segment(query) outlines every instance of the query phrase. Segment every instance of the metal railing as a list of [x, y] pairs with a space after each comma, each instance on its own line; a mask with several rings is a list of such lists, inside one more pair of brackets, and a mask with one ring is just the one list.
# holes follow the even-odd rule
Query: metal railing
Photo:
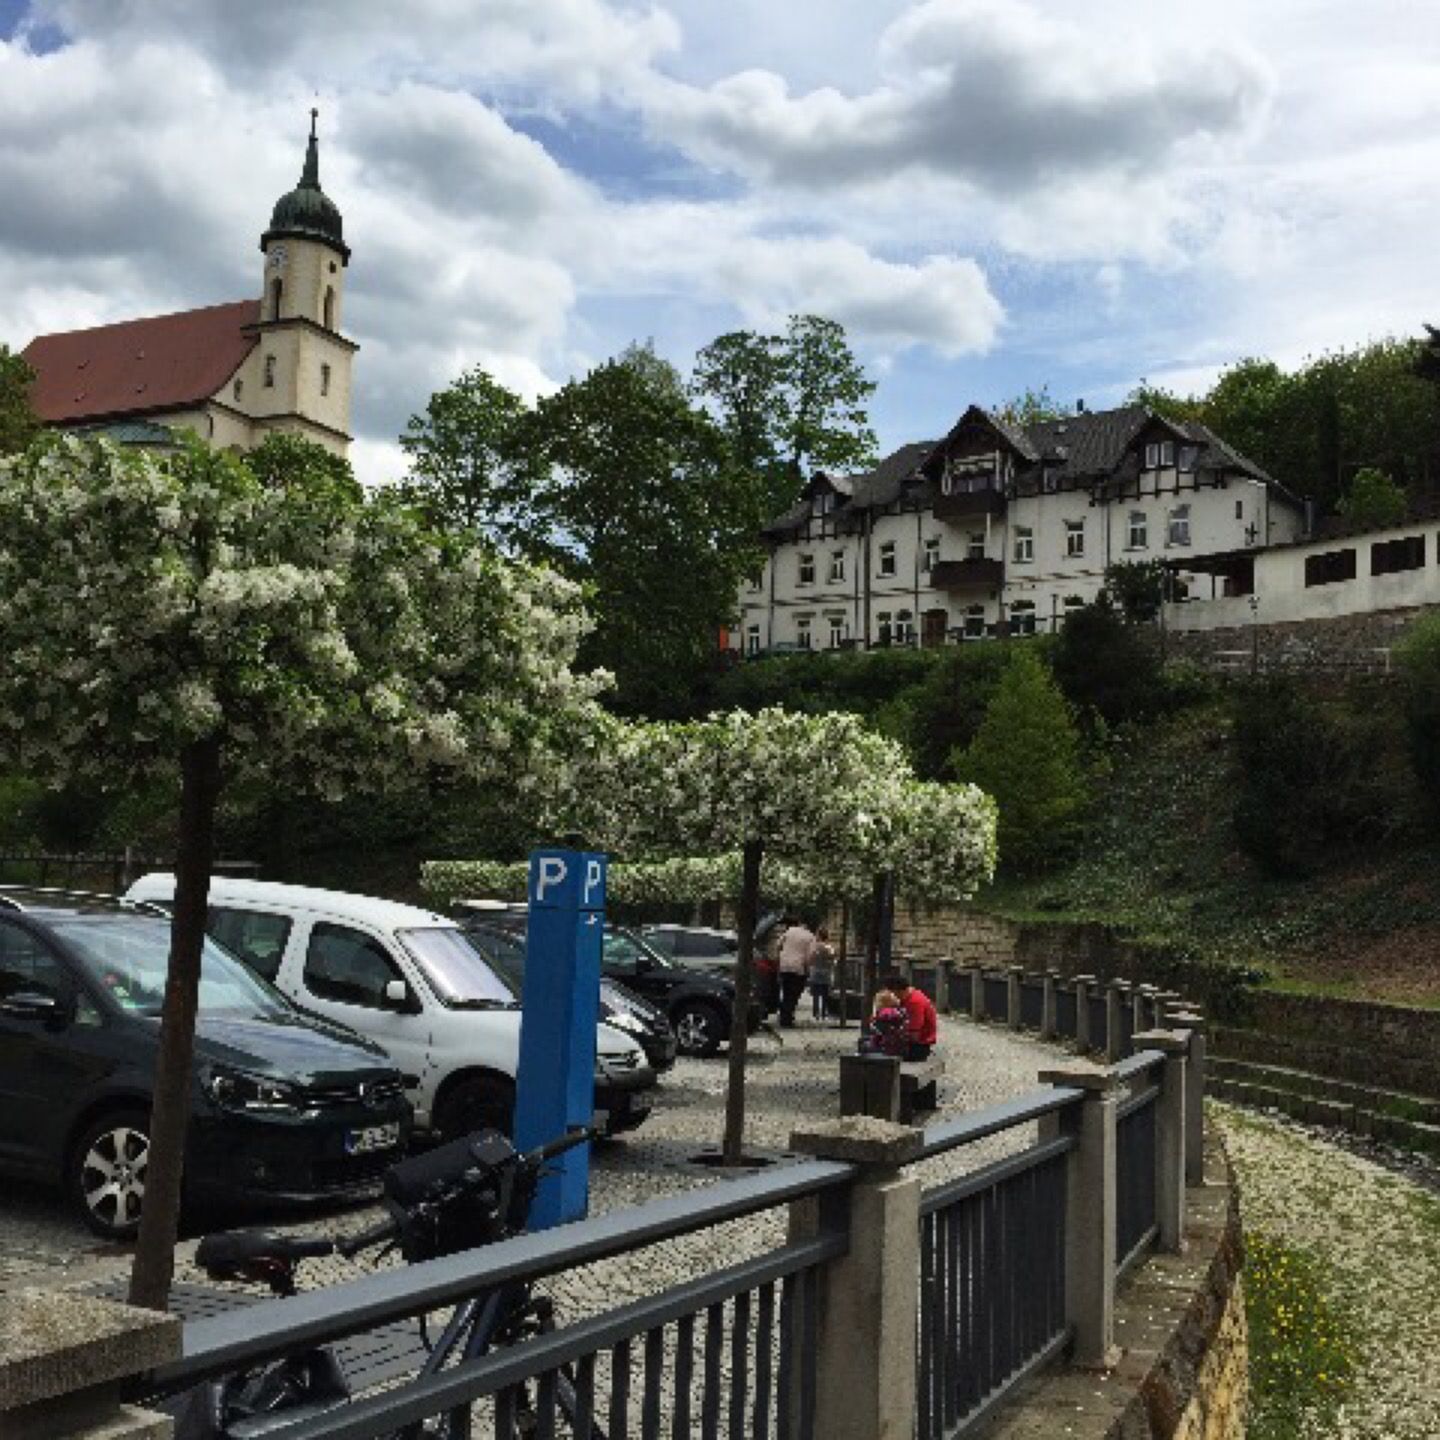
[[1153, 1079], [1153, 1070], [1164, 1061], [1162, 1055], [1147, 1051], [1115, 1066], [1116, 1078], [1135, 1081], [1136, 1090], [1117, 1106], [1116, 1115], [1116, 1248], [1117, 1276], [1127, 1275], [1149, 1250], [1158, 1232], [1156, 1175], [1158, 1082]]

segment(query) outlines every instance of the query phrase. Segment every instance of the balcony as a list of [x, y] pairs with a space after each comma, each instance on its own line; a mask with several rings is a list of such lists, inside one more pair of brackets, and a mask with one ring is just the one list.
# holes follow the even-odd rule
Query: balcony
[[991, 488], [970, 491], [938, 492], [934, 499], [934, 515], [941, 520], [960, 520], [989, 515], [998, 516], [1005, 514], [1007, 501], [1003, 491]]
[[940, 561], [933, 566], [929, 573], [930, 584], [935, 588], [948, 591], [979, 587], [998, 587], [1004, 583], [1004, 564], [1001, 560], [989, 558], [966, 558], [968, 559]]

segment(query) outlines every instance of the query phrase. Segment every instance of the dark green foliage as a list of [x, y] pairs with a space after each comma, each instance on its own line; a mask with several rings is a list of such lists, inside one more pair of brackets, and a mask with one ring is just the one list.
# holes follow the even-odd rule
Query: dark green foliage
[[[364, 494], [349, 461], [314, 442], [298, 436], [275, 432], [268, 435], [259, 446], [242, 457], [245, 464], [262, 482], [271, 487], [301, 484], [312, 492], [338, 492], [341, 498], [358, 502]], [[323, 500], [323, 493], [316, 496]]]
[[1421, 797], [1432, 826], [1440, 832], [1440, 614], [1429, 614], [1415, 623], [1396, 650], [1395, 657], [1403, 676], [1406, 721], [1410, 756]]
[[20, 355], [13, 352], [4, 344], [0, 344], [0, 457], [24, 451], [40, 427], [29, 400], [29, 388], [35, 377], [33, 371]]
[[1001, 866], [1012, 871], [1032, 871], [1052, 865], [1064, 854], [1086, 796], [1077, 728], [1069, 706], [1032, 646], [1012, 646], [1008, 663], [972, 744], [955, 754], [951, 764], [957, 779], [972, 781], [993, 796], [999, 807], [999, 854]]
[[1375, 468], [1365, 467], [1356, 472], [1346, 492], [1337, 504], [1337, 512], [1360, 528], [1376, 528], [1403, 523], [1407, 512], [1407, 499], [1405, 491], [1383, 472]]
[[1151, 622], [1158, 616], [1166, 594], [1166, 570], [1161, 560], [1144, 561], [1121, 561], [1110, 564], [1105, 573], [1105, 591], [1127, 621], [1139, 623]]
[[1103, 591], [1099, 599], [1071, 614], [1055, 641], [1050, 658], [1054, 677], [1071, 704], [1084, 715], [1097, 715], [1110, 728], [1155, 713], [1165, 702], [1160, 659], [1154, 631], [1128, 623]]
[[1051, 395], [1047, 383], [1038, 390], [1028, 387], [1023, 393], [1008, 400], [997, 407], [995, 413], [1011, 424], [1023, 427], [1031, 424], [1062, 419], [1073, 412]]

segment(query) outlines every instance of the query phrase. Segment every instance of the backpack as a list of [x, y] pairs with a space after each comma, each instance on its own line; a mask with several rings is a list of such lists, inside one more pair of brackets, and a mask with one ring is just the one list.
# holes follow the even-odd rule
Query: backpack
[[860, 1041], [861, 1053], [889, 1056], [903, 1059], [907, 1051], [908, 1037], [908, 1017], [902, 1009], [887, 1007], [876, 1012], [872, 1018], [867, 1032]]

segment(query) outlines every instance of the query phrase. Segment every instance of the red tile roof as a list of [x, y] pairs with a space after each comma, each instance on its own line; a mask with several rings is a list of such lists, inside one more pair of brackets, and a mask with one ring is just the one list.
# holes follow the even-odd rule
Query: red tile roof
[[22, 354], [37, 375], [30, 393], [31, 404], [42, 422], [64, 424], [117, 415], [163, 411], [200, 403], [217, 393], [258, 342], [258, 335], [243, 328], [259, 321], [259, 301], [253, 299], [35, 338]]

